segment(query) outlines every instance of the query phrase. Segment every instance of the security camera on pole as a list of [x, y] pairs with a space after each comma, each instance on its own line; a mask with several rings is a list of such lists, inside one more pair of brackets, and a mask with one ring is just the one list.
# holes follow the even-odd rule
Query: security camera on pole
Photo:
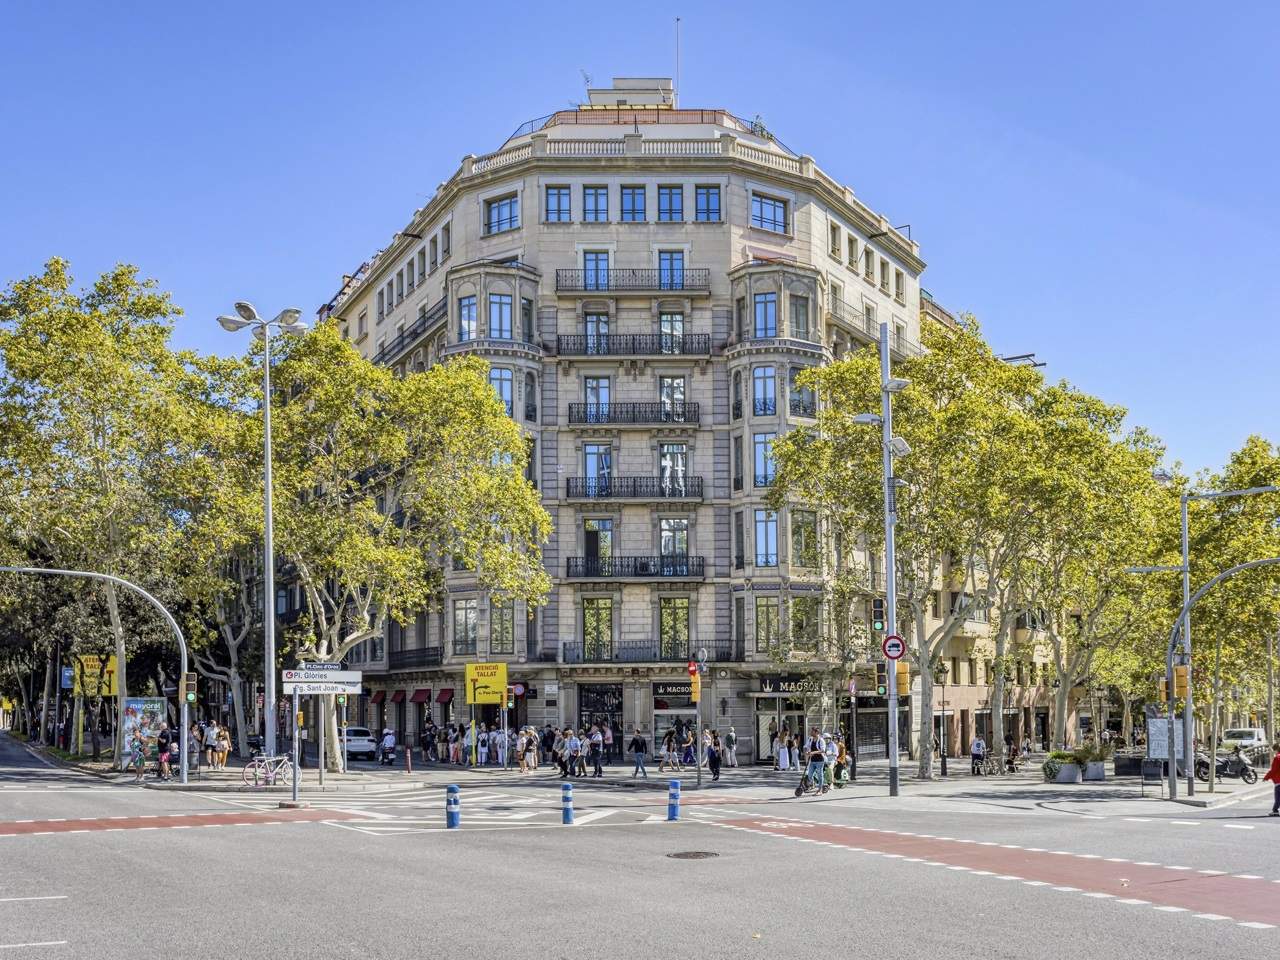
[[[896, 571], [895, 562], [896, 489], [899, 483], [893, 475], [893, 458], [909, 455], [910, 447], [903, 438], [893, 436], [891, 396], [909, 386], [909, 380], [892, 378], [890, 374], [890, 353], [888, 323], [881, 323], [879, 329], [882, 407], [881, 414], [861, 414], [854, 417], [854, 423], [880, 426], [882, 430], [882, 460], [885, 538], [885, 604], [886, 630], [895, 631], [893, 638], [901, 644], [901, 638], [896, 637]], [[890, 796], [899, 796], [899, 770], [897, 658], [889, 656], [890, 645], [886, 637], [885, 651], [888, 662], [887, 690], [888, 698], [888, 731], [890, 772], [889, 787]], [[905, 644], [900, 649], [905, 653]]]

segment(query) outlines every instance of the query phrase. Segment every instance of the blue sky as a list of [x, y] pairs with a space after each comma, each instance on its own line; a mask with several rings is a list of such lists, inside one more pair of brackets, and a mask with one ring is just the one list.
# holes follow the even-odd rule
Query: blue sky
[[1280, 7], [1243, 3], [1218, 13], [1190, 3], [820, 5], [649, 3], [641, 17], [606, 4], [294, 4], [55, 4], [14, 0], [5, 5], [6, 54], [0, 67], [0, 281], [29, 275], [54, 253], [68, 258], [82, 282], [119, 260], [136, 263], [187, 309], [176, 336], [181, 345], [222, 353], [247, 346], [211, 322], [235, 299], [248, 297], [266, 311], [294, 303], [309, 313], [335, 291], [340, 276], [386, 242], [466, 154], [494, 150], [517, 125], [582, 97], [581, 69], [601, 83], [613, 75], [670, 75], [674, 64], [673, 17], [683, 17], [682, 103], [761, 116], [783, 141], [816, 161], [897, 224], [909, 223], [929, 265], [922, 282], [943, 304], [976, 313], [998, 351], [1038, 353], [1048, 372], [1125, 406], [1191, 468], [1217, 465], [1252, 431], [1280, 439], [1275, 370], [1280, 280], [1279, 80], [1273, 57]]

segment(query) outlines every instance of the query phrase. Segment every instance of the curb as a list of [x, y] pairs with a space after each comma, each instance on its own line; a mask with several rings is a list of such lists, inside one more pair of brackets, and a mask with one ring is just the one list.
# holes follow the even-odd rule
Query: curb
[[1265, 795], [1273, 791], [1273, 785], [1269, 783], [1260, 784], [1245, 790], [1238, 791], [1222, 796], [1198, 795], [1192, 798], [1182, 797], [1174, 798], [1172, 802], [1183, 805], [1203, 809], [1213, 809], [1234, 804], [1248, 799]]
[[[168, 792], [220, 793], [236, 793], [254, 795], [275, 795], [291, 793], [291, 786], [253, 787], [232, 783], [211, 783], [205, 784], [190, 781], [186, 784], [153, 782], [149, 781], [142, 785], [146, 789]], [[363, 783], [347, 783], [319, 785], [300, 785], [299, 792], [304, 795], [352, 792], [392, 792], [416, 789], [429, 789], [430, 785], [423, 782], [397, 784]]]

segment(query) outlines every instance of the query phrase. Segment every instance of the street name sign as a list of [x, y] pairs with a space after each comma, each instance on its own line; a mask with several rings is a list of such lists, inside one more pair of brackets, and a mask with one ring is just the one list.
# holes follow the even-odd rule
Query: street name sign
[[300, 662], [298, 668], [305, 671], [339, 671], [343, 668], [340, 663]]
[[282, 670], [282, 681], [286, 683], [299, 682], [355, 683], [358, 687], [362, 680], [362, 671], [327, 670], [329, 669], [318, 670], [307, 668], [307, 669]]
[[362, 685], [360, 681], [329, 682], [317, 681], [284, 681], [283, 686], [283, 692], [288, 695], [296, 693], [300, 695], [327, 694], [357, 694], [361, 692]]
[[895, 634], [887, 636], [883, 642], [882, 647], [885, 657], [891, 660], [898, 660], [904, 656], [906, 649], [905, 643], [901, 637]]

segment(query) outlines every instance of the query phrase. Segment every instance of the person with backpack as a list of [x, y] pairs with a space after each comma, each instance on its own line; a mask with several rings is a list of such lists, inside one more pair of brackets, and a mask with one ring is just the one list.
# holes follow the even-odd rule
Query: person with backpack
[[814, 787], [821, 789], [824, 783], [826, 760], [825, 744], [820, 732], [817, 727], [812, 727], [804, 748], [804, 754], [807, 761], [804, 776]]
[[645, 766], [645, 760], [647, 752], [647, 740], [641, 733], [638, 726], [628, 747], [634, 758], [633, 779], [639, 776], [647, 779], [647, 772]]
[[737, 739], [734, 727], [731, 725], [724, 738], [724, 759], [727, 766], [736, 768], [738, 764], [736, 756], [736, 751]]

